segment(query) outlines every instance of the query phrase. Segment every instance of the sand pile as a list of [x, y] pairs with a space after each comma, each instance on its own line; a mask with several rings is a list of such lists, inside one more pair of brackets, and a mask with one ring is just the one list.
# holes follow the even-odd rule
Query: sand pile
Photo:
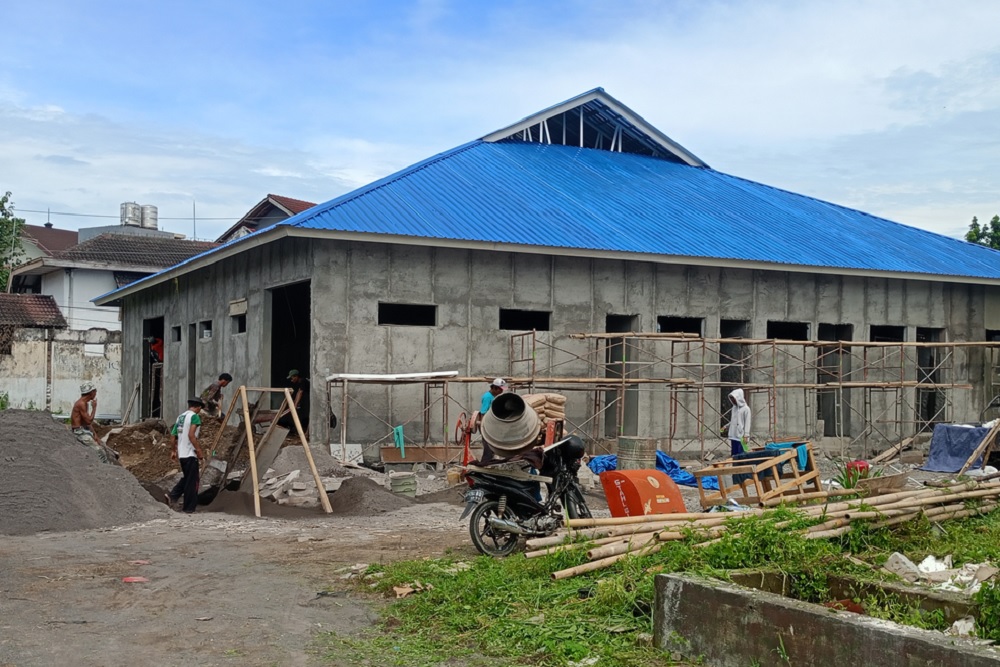
[[330, 496], [333, 513], [338, 515], [369, 516], [388, 512], [414, 504], [413, 499], [393, 494], [374, 481], [364, 477], [353, 477], [343, 481], [339, 489]]
[[45, 531], [65, 531], [112, 526], [166, 516], [168, 512], [164, 505], [157, 503], [128, 471], [120, 467], [100, 463], [94, 451], [79, 444], [69, 430], [53, 420], [49, 413], [36, 411], [0, 410], [0, 534], [19, 535]]

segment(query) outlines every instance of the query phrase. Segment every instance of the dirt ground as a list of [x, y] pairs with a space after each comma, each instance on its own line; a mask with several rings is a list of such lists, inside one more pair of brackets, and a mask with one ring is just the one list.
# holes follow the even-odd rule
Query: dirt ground
[[[359, 598], [335, 570], [348, 565], [446, 554], [475, 555], [457, 504], [417, 504], [374, 517], [340, 516], [292, 520], [247, 518], [215, 512], [199, 512], [107, 529], [3, 538], [0, 553], [0, 665], [23, 667], [59, 665], [99, 666], [174, 665], [338, 665], [336, 661], [324, 661], [316, 654], [315, 639], [320, 631], [349, 635], [369, 627], [377, 617], [378, 602]], [[122, 577], [143, 576], [149, 583], [123, 583]]]
[[[97, 463], [93, 453], [45, 415], [8, 410], [0, 416], [0, 450], [4, 455], [7, 489], [0, 489], [0, 504], [32, 525], [9, 525], [0, 543], [0, 667], [180, 665], [320, 666], [344, 664], [321, 656], [316, 637], [326, 631], [348, 636], [372, 627], [382, 602], [359, 593], [338, 569], [357, 564], [448, 555], [474, 557], [456, 491], [443, 488], [412, 500], [395, 496], [365, 476], [346, 481], [332, 497], [336, 515], [264, 503], [264, 519], [253, 518], [250, 496], [227, 492], [194, 515], [178, 514], [153, 501], [160, 491], [146, 495], [126, 471]], [[159, 439], [137, 432], [121, 447], [138, 462], [164, 459]], [[26, 509], [24, 500], [45, 489], [54, 500], [48, 517]], [[76, 487], [55, 486], [46, 475], [71, 463]], [[87, 524], [95, 506], [118, 511], [114, 520]], [[698, 509], [697, 490], [681, 487], [689, 511]], [[588, 499], [597, 516], [608, 514], [603, 499], [591, 494]], [[580, 480], [595, 493], [602, 495], [594, 476], [583, 470]], [[832, 461], [820, 460], [825, 479], [836, 471]], [[68, 526], [107, 526], [62, 533]], [[125, 577], [140, 577], [148, 580], [127, 584]], [[915, 480], [927, 475], [908, 468]]]

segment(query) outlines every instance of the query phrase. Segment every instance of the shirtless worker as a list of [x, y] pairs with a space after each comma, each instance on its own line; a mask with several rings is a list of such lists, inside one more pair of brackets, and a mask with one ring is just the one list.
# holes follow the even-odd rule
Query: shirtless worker
[[93, 423], [96, 413], [97, 400], [96, 402], [97, 389], [90, 383], [83, 383], [80, 388], [81, 396], [74, 404], [72, 409], [70, 423], [73, 434], [80, 443], [96, 451], [101, 462], [110, 464], [118, 455], [112, 450], [103, 446], [97, 441], [96, 434], [93, 429]]

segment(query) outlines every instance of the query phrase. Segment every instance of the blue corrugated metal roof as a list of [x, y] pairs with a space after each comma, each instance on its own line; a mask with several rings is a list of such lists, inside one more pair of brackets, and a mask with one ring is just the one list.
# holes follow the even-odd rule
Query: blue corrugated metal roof
[[[247, 242], [279, 226], [421, 238], [600, 252], [616, 252], [793, 265], [810, 267], [1000, 280], [1000, 252], [712, 170], [648, 156], [558, 145], [477, 140], [430, 158], [383, 179], [190, 259], [162, 273], [172, 272], [211, 254]], [[157, 279], [158, 273], [122, 289], [127, 290]]]
[[1000, 279], [1000, 252], [711, 170], [645, 156], [538, 143], [491, 143], [476, 141], [440, 155], [278, 224], [304, 228], [534, 246], [736, 260], [820, 267]]

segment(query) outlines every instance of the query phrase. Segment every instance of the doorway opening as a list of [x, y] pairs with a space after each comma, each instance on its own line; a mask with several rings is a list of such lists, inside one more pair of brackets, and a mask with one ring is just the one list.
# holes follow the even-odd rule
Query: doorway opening
[[[607, 391], [605, 397], [605, 437], [615, 437], [622, 435], [636, 435], [638, 426], [638, 386], [626, 386], [624, 392], [613, 390]], [[634, 351], [626, 350], [625, 337], [607, 339], [605, 377], [619, 379], [628, 376], [629, 353]], [[627, 333], [639, 330], [639, 315], [625, 315], [607, 314], [605, 333]], [[620, 407], [616, 402], [619, 397], [623, 401]], [[619, 425], [619, 411], [623, 416]]]
[[[163, 367], [165, 348], [164, 342], [165, 328], [164, 317], [143, 319], [142, 331], [143, 341], [141, 348], [142, 358], [140, 380], [140, 402], [138, 408], [140, 418], [162, 418]], [[134, 391], [129, 391], [122, 410], [126, 409]]]
[[[839, 387], [817, 390], [817, 419], [823, 420], [823, 436], [828, 437], [851, 436], [850, 389]], [[836, 346], [820, 346], [817, 350], [817, 384], [837, 384], [849, 381], [851, 370], [851, 357], [850, 350]], [[818, 341], [851, 341], [853, 337], [853, 325], [820, 323], [818, 327]]]
[[[290, 370], [298, 370], [303, 378], [309, 378], [311, 366], [311, 292], [309, 280], [267, 290], [270, 313], [269, 330], [270, 343], [268, 347], [270, 353], [269, 386], [274, 387], [288, 386], [287, 376]], [[282, 395], [271, 393], [272, 401], [280, 402]], [[280, 406], [273, 403], [272, 409]]]
[[[933, 431], [934, 424], [945, 421], [945, 397], [942, 389], [918, 387], [917, 394], [917, 419], [918, 433]], [[943, 363], [942, 352], [936, 347], [917, 347], [917, 383], [938, 384], [942, 382], [943, 372], [941, 367]], [[945, 330], [941, 328], [927, 328], [917, 327], [915, 340], [919, 343], [933, 343], [945, 341]]]
[[[720, 381], [725, 384], [719, 391], [720, 428], [727, 426], [729, 422], [728, 414], [731, 404], [728, 395], [734, 388], [740, 387], [748, 381], [747, 360], [749, 349], [743, 344], [729, 342], [719, 344]], [[747, 320], [720, 319], [720, 339], [750, 338], [751, 323]]]

